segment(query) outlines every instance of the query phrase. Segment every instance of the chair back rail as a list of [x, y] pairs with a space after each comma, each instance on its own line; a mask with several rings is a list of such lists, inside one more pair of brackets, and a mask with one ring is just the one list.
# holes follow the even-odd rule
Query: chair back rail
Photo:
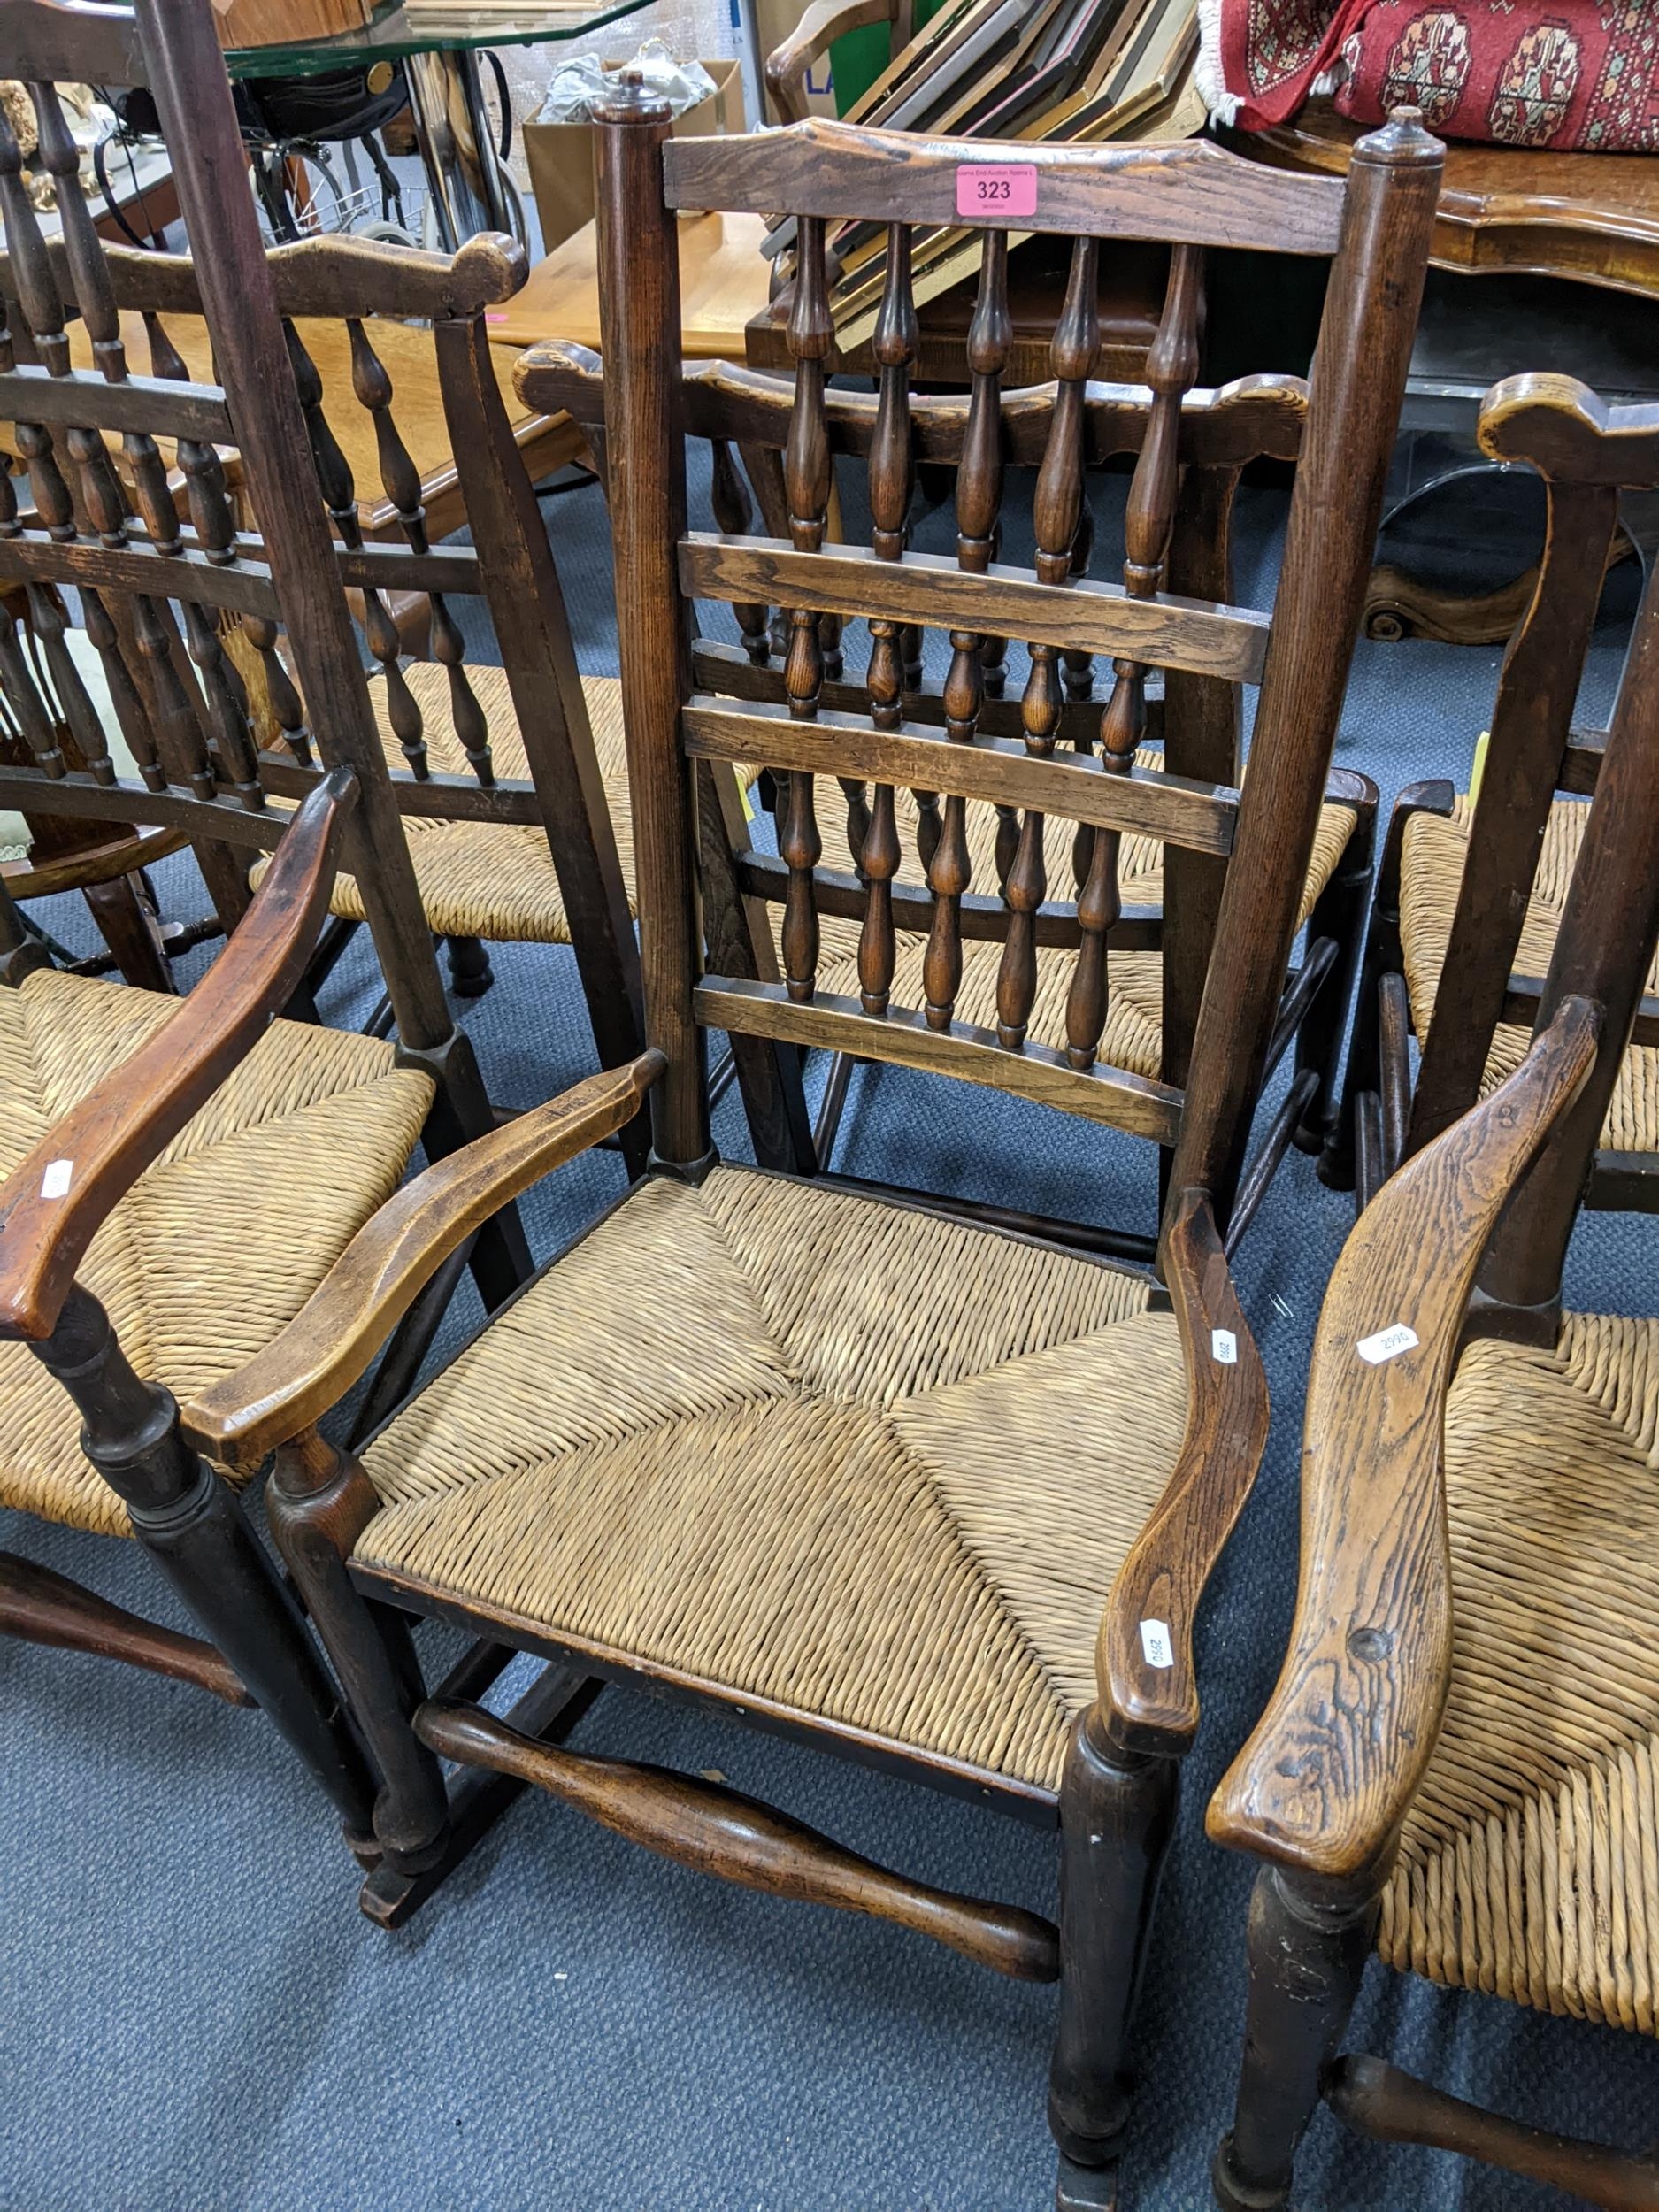
[[1533, 374], [1509, 378], [1494, 388], [1481, 408], [1478, 434], [1483, 449], [1494, 461], [1532, 466], [1544, 480], [1547, 503], [1545, 544], [1531, 602], [1506, 650], [1492, 713], [1485, 773], [1476, 802], [1437, 1001], [1447, 1014], [1430, 1024], [1406, 1132], [1405, 1151], [1415, 1152], [1471, 1107], [1479, 1095], [1496, 1025], [1504, 1019], [1532, 884], [1556, 791], [1594, 792], [1602, 760], [1601, 745], [1574, 741], [1572, 714], [1597, 612], [1622, 488], [1659, 488], [1659, 411], [1648, 406], [1610, 406], [1571, 377]]
[[[656, 1102], [658, 1153], [690, 1163], [708, 1146], [691, 1013], [719, 1027], [951, 1072], [1079, 1110], [1176, 1148], [1174, 1185], [1210, 1188], [1225, 1221], [1291, 950], [1403, 380], [1439, 174], [1440, 148], [1409, 119], [1364, 142], [1345, 186], [1279, 177], [1259, 200], [1217, 149], [1034, 150], [1037, 211], [988, 223], [968, 349], [972, 389], [949, 417], [956, 470], [956, 557], [912, 553], [906, 535], [916, 446], [910, 227], [937, 219], [987, 149], [811, 123], [715, 149], [671, 142], [649, 96], [624, 86], [601, 120], [600, 239], [611, 480], [639, 855], [664, 897], [646, 955], [649, 1018], [670, 1066]], [[1203, 244], [1336, 253], [1291, 511], [1288, 552], [1273, 615], [1179, 597], [1164, 588], [1179, 498], [1182, 418], [1195, 381]], [[795, 218], [796, 262], [787, 332], [796, 370], [782, 458], [783, 508], [764, 537], [684, 533], [683, 429], [709, 396], [681, 404], [672, 210], [780, 209]], [[1225, 864], [1186, 1091], [1098, 1057], [1108, 1014], [1106, 943], [1121, 918], [1119, 845], [1132, 830]], [[780, 778], [782, 979], [697, 975], [687, 836], [689, 758], [757, 759]], [[1165, 304], [1141, 405], [1122, 583], [1090, 580], [1084, 474], [1102, 240], [1121, 236], [1174, 241]], [[1033, 506], [1036, 559], [1028, 570], [996, 560], [1006, 456], [1002, 379], [1008, 354], [1007, 229], [1071, 234], [1071, 273], [1054, 338]], [[833, 409], [867, 431], [872, 544], [831, 545], [833, 332], [826, 288], [826, 227], [850, 217], [887, 228], [873, 409]], [[1136, 772], [1152, 667], [1263, 687], [1246, 787]], [[692, 693], [687, 600], [699, 595], [735, 603], [747, 644], [764, 605], [789, 611], [782, 701], [732, 706]], [[863, 890], [856, 1000], [819, 990], [819, 774], [837, 778]], [[966, 805], [988, 797], [999, 810], [995, 866], [1003, 916], [993, 1029], [961, 1018], [964, 900], [973, 888]], [[1031, 1040], [1050, 814], [1072, 823], [1076, 942], [1061, 1048]], [[917, 1006], [896, 1002], [897, 787], [915, 792], [930, 910]], [[948, 632], [943, 733], [905, 718], [906, 631], [921, 625]], [[826, 614], [869, 623], [864, 716], [826, 708]], [[988, 641], [1015, 636], [1028, 648], [1017, 741], [983, 733]], [[1111, 657], [1110, 682], [1092, 743], [1056, 749], [1067, 695], [1087, 693], [1092, 655]]]

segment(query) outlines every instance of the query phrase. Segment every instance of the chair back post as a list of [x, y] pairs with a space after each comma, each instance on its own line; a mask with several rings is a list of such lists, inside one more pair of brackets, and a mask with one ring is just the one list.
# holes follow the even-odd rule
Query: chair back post
[[212, 15], [211, 0], [134, 0], [148, 78], [158, 107], [221, 380], [233, 413], [249, 491], [288, 633], [298, 682], [331, 763], [357, 771], [361, 801], [348, 831], [347, 863], [358, 878], [403, 1047], [419, 1054], [446, 1048], [455, 1033], [383, 757], [303, 434], [293, 370], [289, 362]]
[[1538, 1010], [1534, 1034], [1542, 1033], [1567, 996], [1578, 994], [1601, 1004], [1604, 1018], [1594, 1070], [1572, 1108], [1558, 1124], [1499, 1223], [1481, 1267], [1471, 1331], [1554, 1344], [1559, 1327], [1563, 1267], [1568, 1244], [1659, 940], [1659, 575], [1650, 575], [1624, 672], [1590, 813]]
[[1302, 876], [1285, 857], [1310, 850], [1342, 703], [1417, 318], [1443, 161], [1443, 147], [1422, 127], [1417, 110], [1404, 109], [1356, 144], [1312, 374], [1307, 422], [1291, 503], [1284, 560], [1237, 830], [1217, 921], [1216, 953], [1205, 981], [1170, 1189], [1208, 1188], [1222, 1228], [1229, 1217], [1295, 929]]
[[708, 1158], [710, 1144], [702, 1036], [694, 1018], [692, 995], [699, 968], [696, 895], [692, 872], [694, 800], [689, 764], [679, 743], [680, 705], [688, 687], [689, 636], [676, 564], [687, 512], [682, 417], [677, 219], [664, 199], [661, 152], [670, 135], [669, 105], [625, 73], [596, 110], [598, 271], [603, 355], [609, 498], [615, 552], [620, 664], [633, 815], [647, 1041], [665, 1056], [668, 1069], [652, 1095], [653, 1148], [663, 1163], [691, 1170]]
[[440, 390], [454, 453], [471, 464], [467, 517], [480, 559], [480, 576], [532, 777], [540, 803], [603, 1066], [626, 1065], [642, 1048], [642, 1005], [637, 946], [581, 680], [552, 547], [524, 460], [516, 449], [481, 311], [434, 322]]

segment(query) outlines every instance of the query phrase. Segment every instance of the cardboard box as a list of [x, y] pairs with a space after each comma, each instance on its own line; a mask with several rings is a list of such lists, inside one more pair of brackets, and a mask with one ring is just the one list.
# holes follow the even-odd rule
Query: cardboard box
[[[542, 124], [531, 121], [523, 126], [524, 145], [541, 229], [543, 254], [549, 253], [595, 218], [595, 204], [594, 129], [590, 123]], [[675, 135], [706, 135], [744, 131], [743, 98], [740, 63], [734, 58], [720, 58], [703, 62], [717, 90], [680, 116], [672, 126]]]

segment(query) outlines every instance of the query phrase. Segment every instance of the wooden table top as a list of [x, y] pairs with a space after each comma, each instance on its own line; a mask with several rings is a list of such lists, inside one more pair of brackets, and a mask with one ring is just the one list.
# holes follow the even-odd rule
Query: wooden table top
[[[687, 358], [744, 360], [745, 327], [766, 305], [771, 264], [758, 251], [765, 226], [757, 215], [710, 213], [682, 220], [679, 227], [683, 345]], [[535, 265], [521, 292], [488, 319], [492, 341], [518, 349], [541, 340], [559, 338], [600, 349], [595, 224], [589, 222]]]
[[[1647, 296], [1659, 295], [1659, 157], [1637, 154], [1592, 154], [1449, 143], [1432, 254], [1440, 265], [1473, 273], [1502, 271], [1554, 276]], [[1224, 142], [1236, 153], [1278, 166], [1338, 174], [1345, 173], [1351, 146], [1363, 128], [1338, 115], [1327, 101], [1312, 102], [1290, 123], [1262, 133], [1223, 132]]]

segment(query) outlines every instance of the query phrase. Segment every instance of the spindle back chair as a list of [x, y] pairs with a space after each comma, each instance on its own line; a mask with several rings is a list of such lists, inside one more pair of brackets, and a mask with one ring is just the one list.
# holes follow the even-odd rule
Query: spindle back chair
[[[8, 1502], [71, 1525], [139, 1536], [219, 1647], [172, 1636], [9, 1557], [0, 1573], [0, 1616], [24, 1636], [119, 1655], [266, 1707], [328, 1787], [363, 1849], [369, 1850], [369, 1778], [297, 1616], [222, 1479], [181, 1443], [169, 1390], [227, 1370], [284, 1319], [399, 1179], [418, 1138], [438, 1157], [495, 1124], [469, 1045], [449, 1015], [331, 548], [208, 0], [137, 0], [134, 6], [0, 0], [0, 50], [28, 85], [62, 237], [49, 248], [22, 180], [18, 140], [0, 119], [0, 199], [13, 299], [0, 333], [0, 404], [26, 476], [0, 469], [0, 579], [22, 586], [34, 646], [0, 607], [0, 686], [31, 757], [0, 764], [0, 800], [26, 810], [181, 830], [203, 855], [232, 943], [188, 1002], [59, 974], [3, 912], [6, 1185], [0, 1200], [0, 1472]], [[54, 82], [147, 85], [160, 111], [185, 219], [200, 254], [201, 295], [219, 372], [214, 384], [134, 373], [127, 357], [109, 255], [95, 229]], [[340, 848], [359, 887], [396, 1013], [400, 1046], [289, 1024], [238, 1065], [300, 987]], [[240, 615], [276, 697], [303, 694], [318, 753], [299, 815], [271, 803], [242, 677], [219, 637], [224, 614]], [[511, 1207], [482, 1225], [472, 1260], [487, 1298], [498, 1302], [530, 1272], [523, 1233]], [[96, 655], [138, 778], [122, 778], [67, 635], [77, 618]], [[257, 540], [236, 531], [218, 454], [235, 446], [263, 527]], [[66, 319], [71, 299], [85, 324], [94, 365], [74, 367]], [[170, 440], [188, 489], [188, 523], [178, 514], [160, 441]], [[248, 856], [279, 853], [257, 902], [245, 880]], [[102, 1295], [127, 1334], [142, 1379], [114, 1338]], [[189, 1119], [235, 1068], [228, 1090], [201, 1124]], [[294, 659], [291, 684], [276, 656], [280, 627]]]
[[[1187, 261], [1172, 281], [1149, 372], [1160, 388], [1085, 380], [1079, 441], [1084, 470], [1133, 456], [1129, 513], [1137, 561], [1172, 595], [1225, 602], [1233, 596], [1232, 517], [1241, 472], [1256, 458], [1294, 464], [1301, 448], [1307, 387], [1301, 378], [1256, 374], [1215, 391], [1196, 387], [1199, 293]], [[871, 495], [910, 543], [913, 481], [930, 470], [958, 483], [958, 559], [971, 559], [982, 534], [1001, 538], [1003, 470], [1037, 470], [1047, 449], [1059, 386], [1001, 389], [1006, 368], [1005, 253], [987, 252], [980, 277], [979, 472], [960, 486], [974, 400], [931, 391], [909, 393], [903, 435], [896, 443], [890, 398], [834, 388], [823, 394], [824, 432], [833, 462], [870, 467], [879, 421], [885, 419], [883, 471]], [[1298, 1080], [1275, 1135], [1319, 1150], [1334, 1111], [1333, 1079], [1364, 932], [1377, 799], [1369, 777], [1333, 769], [1307, 889], [1308, 939], [1293, 1025]], [[1179, 1085], [1187, 1071], [1208, 948], [1205, 892], [1217, 889], [1214, 871], [1142, 837], [1122, 857], [1120, 912], [1106, 935], [1110, 956], [1135, 983], [1140, 1071]], [[788, 534], [783, 461], [795, 406], [791, 385], [777, 376], [719, 362], [687, 364], [682, 382], [687, 433], [709, 442], [713, 518], [725, 536], [748, 536], [758, 509], [768, 535]], [[1142, 693], [1139, 764], [1230, 788], [1240, 782], [1241, 684], [1202, 671], [1169, 669]], [[760, 603], [735, 606], [742, 645], [694, 638], [691, 681], [698, 695], [786, 703], [787, 619]], [[572, 342], [536, 345], [519, 363], [518, 387], [526, 406], [569, 411], [603, 452], [603, 380], [599, 357]], [[999, 887], [964, 895], [964, 929], [987, 938], [1006, 926], [1005, 886], [1020, 836], [1016, 809], [975, 802], [965, 818], [975, 875]], [[854, 807], [824, 825], [840, 904], [825, 915], [826, 960], [855, 990], [864, 818]], [[1090, 843], [1083, 835], [1056, 862], [1037, 943], [1038, 1002], [1053, 1014], [1065, 1002], [1067, 951], [1077, 944], [1076, 921], [1064, 913], [1065, 874], [1080, 891]], [[1072, 752], [1094, 751], [1102, 721], [1094, 656], [1070, 647], [1059, 655], [1063, 696], [1054, 741]], [[979, 635], [979, 734], [1022, 741], [1022, 702], [1007, 696], [1007, 640]], [[938, 795], [903, 795], [908, 844], [891, 896], [926, 906], [926, 867], [940, 833]], [[945, 726], [943, 686], [923, 671], [919, 627], [901, 631], [901, 710], [905, 723]], [[841, 618], [822, 617], [822, 708], [863, 713], [869, 693], [846, 669]], [[740, 881], [776, 916], [784, 898], [785, 871], [744, 833], [734, 859]], [[812, 1138], [816, 1165], [829, 1165], [849, 1063], [842, 1054], [833, 1066]], [[1084, 492], [1067, 575], [1087, 574], [1094, 541], [1094, 503]], [[1165, 951], [1162, 887], [1166, 867], [1183, 879], [1175, 896], [1182, 924]], [[1173, 401], [1179, 422], [1172, 453], [1148, 432]], [[998, 434], [987, 446], [985, 385], [997, 390]], [[807, 1161], [787, 1154], [765, 1164], [802, 1168]]]
[[[228, 1465], [275, 1453], [267, 1509], [386, 1782], [375, 1823], [388, 1860], [364, 1893], [374, 1917], [402, 1919], [528, 1781], [664, 1854], [750, 1886], [889, 1918], [1006, 1973], [1063, 1983], [1051, 2106], [1065, 2204], [1107, 2206], [1129, 2107], [1125, 2058], [1142, 1944], [1197, 1716], [1193, 1613], [1256, 1474], [1268, 1427], [1266, 1386], [1221, 1245], [1318, 810], [1433, 219], [1441, 149], [1409, 119], [1361, 143], [1346, 185], [1242, 169], [1210, 147], [1044, 156], [1040, 219], [1084, 234], [1086, 289], [1099, 233], [1247, 237], [1335, 257], [1276, 619], [1064, 580], [1074, 520], [1083, 337], [1047, 476], [1050, 580], [886, 551], [819, 550], [825, 495], [818, 322], [803, 318], [787, 543], [686, 534], [675, 273], [675, 206], [778, 207], [800, 213], [810, 254], [830, 210], [926, 220], [972, 150], [820, 127], [722, 143], [712, 161], [669, 137], [666, 105], [625, 82], [598, 118], [607, 441], [650, 1049], [419, 1178], [369, 1225], [280, 1338], [184, 1409], [187, 1433]], [[700, 1020], [757, 1047], [825, 1041], [1068, 1103], [1175, 1148], [1163, 1244], [1169, 1308], [1154, 1271], [960, 1220], [944, 1203], [841, 1179], [725, 1167], [711, 1154]], [[951, 1018], [964, 801], [984, 795], [1025, 808], [1010, 890], [1032, 875], [1035, 817], [1060, 808], [1094, 837], [1081, 919], [1096, 941], [1109, 924], [1111, 840], [1144, 826], [1229, 864], [1187, 1094], [1095, 1063], [1100, 964], [1084, 948], [1075, 1060], [974, 1032]], [[1062, 1829], [1063, 1923], [937, 1890], [870, 1863], [729, 1788], [562, 1745], [606, 1676], [643, 1681]], [[352, 1457], [318, 1429], [474, 1217], [626, 1120], [651, 1093], [656, 1169]], [[1129, 728], [1148, 661], [1263, 678], [1255, 764], [1237, 795], [1086, 755], [1056, 758], [1048, 744], [1066, 645], [1118, 656], [1108, 740]], [[693, 767], [757, 757], [786, 771], [784, 982], [700, 972], [695, 850], [714, 953], [748, 943], [718, 799], [694, 822]], [[811, 771], [871, 783], [863, 1005], [814, 997]], [[689, 599], [702, 594], [791, 608], [787, 710], [689, 699]], [[895, 780], [942, 793], [928, 1010], [903, 1010], [894, 995]], [[979, 634], [1033, 636], [1028, 751], [974, 734]], [[949, 623], [957, 643], [946, 734], [903, 725], [898, 629], [908, 619]], [[821, 612], [872, 616], [875, 716], [816, 712]], [[430, 1700], [388, 1626], [410, 1611], [451, 1618], [481, 1639]], [[553, 1662], [503, 1721], [472, 1703], [507, 1645]], [[1005, 1011], [1021, 1020], [1018, 957]]]
[[[991, 1082], [1139, 1133], [1176, 1151], [1171, 1187], [1201, 1180], [1228, 1222], [1263, 1070], [1286, 1028], [1281, 1002], [1350, 649], [1344, 562], [1356, 561], [1372, 465], [1393, 434], [1381, 347], [1360, 369], [1326, 343], [1310, 395], [1286, 560], [1273, 614], [1176, 599], [1158, 588], [1177, 500], [1181, 399], [1195, 377], [1191, 306], [1207, 242], [1274, 240], [1292, 251], [1334, 250], [1342, 204], [1256, 204], [1227, 165], [1237, 212], [1183, 224], [1187, 185], [1202, 201], [1215, 150], [1148, 149], [1119, 157], [1052, 151], [1029, 165], [1052, 202], [1035, 227], [1079, 226], [1036, 489], [1034, 572], [994, 561], [1006, 445], [996, 334], [1005, 322], [1003, 230], [989, 227], [957, 485], [956, 561], [904, 551], [915, 442], [906, 369], [915, 326], [908, 294], [907, 227], [933, 220], [984, 153], [809, 123], [756, 147], [740, 182], [707, 158], [669, 157], [672, 204], [733, 204], [764, 186], [804, 194], [790, 341], [798, 365], [785, 467], [788, 541], [687, 534], [677, 553], [676, 595], [791, 607], [785, 704], [734, 707], [686, 692], [681, 727], [689, 756], [756, 762], [788, 778], [780, 825], [783, 983], [714, 973], [696, 985], [696, 1017], [747, 1040], [739, 1064], [755, 1067], [757, 1039], [827, 1046]], [[1173, 242], [1170, 304], [1149, 373], [1152, 389], [1130, 502], [1125, 585], [1076, 580], [1097, 254], [1137, 227]], [[874, 541], [867, 550], [825, 544], [830, 473], [826, 379], [833, 346], [822, 277], [827, 223], [842, 216], [892, 225], [878, 352], [886, 356], [869, 449]], [[1164, 890], [1162, 934], [1172, 994], [1194, 1011], [1190, 1048], [1178, 1023], [1163, 1064], [1115, 1066], [1097, 1055], [1134, 1027], [1132, 1007], [1116, 1027], [1105, 949], [1121, 918], [1120, 846], [1138, 833], [1177, 856]], [[1244, 795], [1217, 776], [1152, 773], [1136, 764], [1152, 664], [1217, 685], [1263, 684]], [[823, 707], [823, 613], [869, 617], [868, 718]], [[944, 734], [905, 718], [902, 628], [911, 621], [949, 629]], [[1058, 749], [1064, 649], [1113, 657], [1097, 752]], [[1018, 745], [984, 734], [983, 635], [1029, 640]], [[1052, 930], [1078, 947], [1054, 1042], [1032, 1038], [1039, 937]], [[819, 908], [859, 917], [858, 996], [817, 988]], [[858, 880], [822, 878], [813, 769], [841, 782]], [[997, 940], [992, 1009], [969, 1023], [955, 1018], [969, 932]], [[998, 892], [972, 902], [969, 801], [995, 804]], [[1048, 910], [1046, 818], [1075, 823], [1076, 906]], [[926, 894], [896, 897], [899, 764], [911, 790]], [[1230, 699], [1212, 689], [1194, 718], [1215, 752], [1235, 759]], [[612, 346], [660, 346], [663, 331], [611, 311]], [[1126, 204], [1087, 215], [1085, 173], [1122, 184]], [[895, 931], [926, 933], [926, 952], [901, 962]], [[619, 550], [622, 604], [645, 608]], [[627, 364], [610, 359], [607, 385], [626, 388]], [[534, 349], [520, 368], [520, 390], [535, 391]], [[724, 902], [704, 880], [705, 927]], [[748, 895], [764, 879], [751, 866], [737, 880]], [[1325, 332], [1350, 311], [1335, 294]], [[692, 1141], [689, 1107], [672, 1157]], [[683, 497], [677, 461], [666, 498]]]
[[[1411, 1154], [1360, 1216], [1327, 1289], [1310, 1369], [1302, 1466], [1301, 1590], [1287, 1652], [1272, 1698], [1208, 1809], [1210, 1834], [1261, 1861], [1249, 1920], [1250, 1996], [1236, 2118], [1214, 2168], [1217, 2197], [1229, 2212], [1266, 2212], [1290, 2200], [1298, 2144], [1322, 2094], [1362, 2134], [1453, 2150], [1617, 2212], [1659, 2202], [1659, 2159], [1558, 2135], [1449, 2097], [1371, 2055], [1336, 2056], [1372, 1943], [1392, 1967], [1563, 2016], [1659, 2034], [1659, 1830], [1653, 1777], [1659, 1686], [1652, 1635], [1659, 1519], [1651, 1454], [1659, 1321], [1562, 1310], [1563, 1263], [1659, 942], [1659, 580], [1650, 578], [1605, 741], [1574, 748], [1575, 773], [1593, 788], [1525, 1056], [1499, 1085]], [[1514, 441], [1577, 483], [1616, 485], [1650, 434], [1647, 410], [1606, 410], [1564, 380], [1528, 378], [1496, 388], [1482, 420], [1489, 451]], [[1564, 737], [1578, 662], [1571, 653], [1539, 701], [1534, 767], [1545, 805]], [[1591, 502], [1578, 559], [1600, 580], [1611, 499]], [[1551, 500], [1555, 534], [1572, 529], [1571, 502]], [[1489, 994], [1503, 993], [1508, 954], [1486, 973]]]
[[[449, 257], [349, 239], [317, 239], [272, 250], [266, 258], [342, 582], [351, 593], [377, 679], [370, 691], [420, 892], [434, 930], [448, 937], [457, 987], [476, 996], [490, 980], [480, 939], [521, 938], [572, 942], [602, 1064], [626, 1063], [639, 1050], [641, 1018], [636, 945], [612, 814], [626, 821], [618, 685], [602, 678], [583, 688], [545, 526], [508, 414], [486, 318], [525, 282], [528, 262], [515, 241], [485, 234]], [[188, 383], [212, 373], [202, 280], [191, 258], [107, 246], [98, 279], [119, 316], [115, 342], [143, 347], [152, 382]], [[257, 781], [272, 795], [301, 796], [320, 772], [303, 689], [290, 680], [271, 618], [242, 610], [230, 643], [253, 685]], [[429, 410], [434, 373], [473, 545], [432, 543], [420, 473], [399, 424], [400, 381], [407, 376], [414, 405]], [[144, 458], [176, 491], [218, 502], [214, 527], [228, 530], [221, 456], [188, 442]], [[500, 649], [501, 666], [471, 666], [457, 605], [481, 599]], [[257, 558], [259, 510], [239, 457], [234, 461], [242, 528], [226, 542]], [[78, 305], [75, 274], [64, 247], [47, 249], [60, 300]], [[335, 887], [336, 915], [364, 919], [364, 896], [351, 876]], [[15, 286], [8, 256], [0, 250], [0, 298]], [[325, 390], [319, 358], [339, 365], [339, 387]], [[626, 1136], [634, 1167], [643, 1165], [643, 1132]], [[123, 453], [117, 463], [135, 495], [135, 457]], [[595, 747], [595, 718], [603, 726], [609, 774]], [[431, 659], [411, 661], [410, 643], [423, 644]]]
[[[1400, 795], [1384, 846], [1341, 1112], [1321, 1164], [1327, 1181], [1354, 1187], [1361, 1209], [1385, 1179], [1520, 1063], [1572, 871], [1604, 747], [1604, 733], [1576, 726], [1574, 710], [1596, 619], [1621, 489], [1659, 487], [1659, 417], [1647, 406], [1608, 406], [1574, 379], [1523, 374], [1495, 387], [1480, 411], [1478, 437], [1493, 461], [1532, 467], [1545, 480], [1546, 540], [1532, 597], [1503, 657], [1478, 793], [1459, 796], [1446, 779], [1412, 786]], [[1654, 1115], [1659, 1005], [1643, 1006], [1592, 1169], [1587, 1202], [1596, 1208], [1659, 1211], [1659, 1121]], [[1415, 1027], [1423, 1052], [1414, 1082], [1408, 1039]]]

